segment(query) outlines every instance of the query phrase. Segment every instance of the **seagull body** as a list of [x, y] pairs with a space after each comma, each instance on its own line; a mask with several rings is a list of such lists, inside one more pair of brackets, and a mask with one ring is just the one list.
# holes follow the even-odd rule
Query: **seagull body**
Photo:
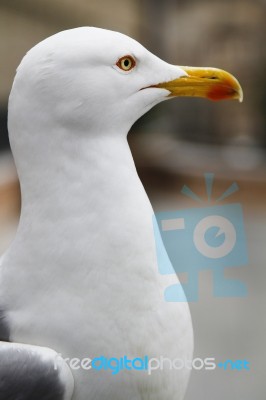
[[[21, 217], [15, 239], [1, 260], [0, 289], [0, 357], [0, 400], [68, 400], [162, 400], [183, 399], [189, 376], [189, 369], [171, 370], [168, 365], [148, 376], [146, 371], [122, 371], [114, 376], [109, 370], [89, 370], [70, 368], [67, 360], [100, 357], [143, 357], [191, 360], [193, 349], [193, 331], [187, 302], [171, 303], [164, 301], [164, 290], [166, 285], [179, 283], [175, 274], [166, 280], [158, 273], [152, 220], [153, 210], [137, 173], [127, 141], [127, 133], [133, 123], [156, 104], [172, 96], [191, 95], [218, 99], [241, 97], [239, 85], [233, 77], [220, 70], [177, 67], [166, 63], [149, 52], [136, 41], [122, 34], [101, 29], [84, 27], [59, 33], [38, 44], [26, 55], [17, 71], [9, 102], [9, 127], [10, 141], [20, 180], [22, 199]], [[195, 80], [204, 80], [204, 84], [195, 90]], [[214, 82], [213, 75], [224, 83]]]

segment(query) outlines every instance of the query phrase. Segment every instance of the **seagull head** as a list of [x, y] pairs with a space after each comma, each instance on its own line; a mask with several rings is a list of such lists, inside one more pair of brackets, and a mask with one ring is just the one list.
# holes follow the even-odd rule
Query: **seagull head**
[[69, 128], [76, 132], [127, 132], [136, 120], [155, 105], [165, 100], [179, 96], [203, 97], [214, 100], [227, 99], [238, 99], [242, 101], [243, 96], [241, 87], [238, 82], [230, 73], [214, 68], [201, 68], [183, 67], [169, 64], [154, 55], [136, 41], [129, 37], [120, 33], [92, 27], [82, 27], [61, 32], [43, 41], [30, 50], [24, 58], [18, 69], [10, 98], [9, 111], [9, 120], [11, 120], [13, 112], [21, 111], [20, 121], [22, 125], [27, 123], [23, 115], [29, 116], [33, 119], [38, 118], [39, 124], [46, 124], [49, 131], [49, 120], [63, 128]]

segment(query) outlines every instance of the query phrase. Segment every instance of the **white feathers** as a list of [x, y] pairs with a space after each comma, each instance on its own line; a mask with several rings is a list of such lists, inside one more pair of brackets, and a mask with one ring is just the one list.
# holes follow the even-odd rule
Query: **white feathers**
[[[12, 340], [54, 348], [65, 357], [122, 356], [163, 356], [171, 358], [191, 358], [193, 343], [190, 314], [186, 303], [165, 303], [163, 296], [163, 280], [157, 268], [152, 220], [152, 208], [136, 172], [126, 138], [129, 127], [154, 105], [167, 98], [168, 91], [161, 89], [142, 89], [150, 85], [179, 77], [183, 71], [160, 60], [135, 41], [121, 34], [94, 28], [79, 28], [57, 34], [39, 44], [27, 54], [18, 70], [10, 98], [9, 111], [9, 127], [11, 143], [22, 187], [22, 210], [19, 228], [15, 240], [3, 259], [2, 286], [3, 299], [8, 306]], [[106, 372], [79, 371], [73, 371], [75, 382], [74, 400], [182, 399], [189, 375], [188, 371], [158, 371], [150, 377], [139, 371], [120, 375], [114, 378]], [[118, 58], [130, 54], [136, 61], [136, 67], [128, 74], [115, 68]], [[171, 281], [177, 282], [175, 275]]]

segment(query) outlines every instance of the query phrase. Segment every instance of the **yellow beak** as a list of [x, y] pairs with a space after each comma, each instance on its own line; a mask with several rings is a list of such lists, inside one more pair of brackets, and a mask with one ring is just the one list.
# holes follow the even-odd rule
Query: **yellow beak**
[[213, 68], [182, 67], [181, 67], [178, 67], [185, 71], [187, 75], [171, 81], [151, 86], [157, 88], [163, 88], [169, 90], [170, 92], [169, 96], [178, 96], [201, 97], [212, 100], [235, 99], [239, 100], [241, 103], [243, 100], [243, 91], [237, 79], [232, 75], [225, 71], [219, 69]]

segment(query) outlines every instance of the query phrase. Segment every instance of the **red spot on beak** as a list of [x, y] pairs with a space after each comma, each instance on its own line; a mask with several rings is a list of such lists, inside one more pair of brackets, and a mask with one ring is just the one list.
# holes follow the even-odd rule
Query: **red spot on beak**
[[223, 82], [223, 84], [219, 84], [215, 85], [211, 88], [207, 94], [207, 97], [212, 100], [217, 101], [225, 99], [230, 99], [234, 98], [238, 94], [236, 90], [234, 89], [230, 83]]

